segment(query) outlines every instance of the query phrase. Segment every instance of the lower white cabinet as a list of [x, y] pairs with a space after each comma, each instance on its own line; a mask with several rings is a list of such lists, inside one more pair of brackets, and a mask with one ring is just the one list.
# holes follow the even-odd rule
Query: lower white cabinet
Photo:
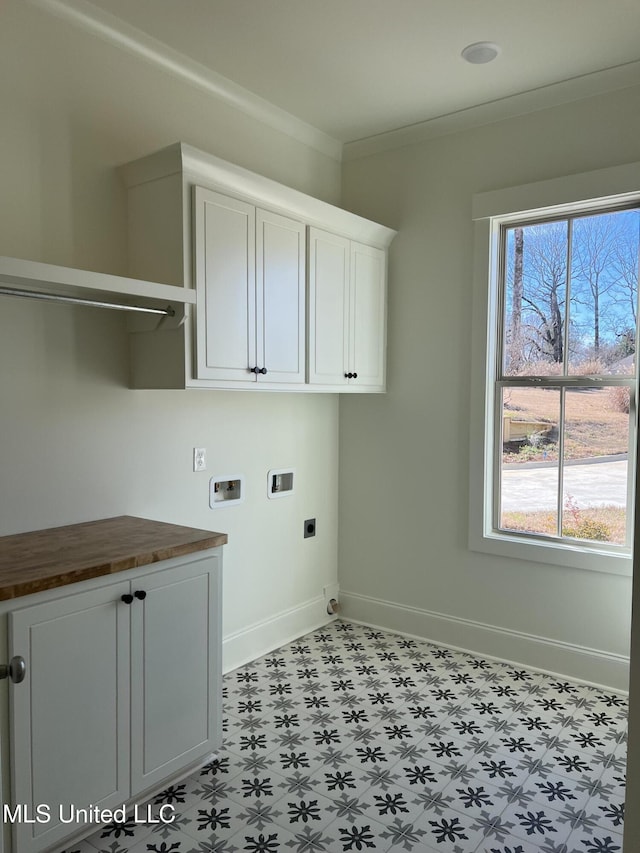
[[10, 655], [21, 655], [27, 664], [25, 681], [11, 685], [11, 728], [12, 808], [20, 807], [35, 822], [13, 821], [13, 853], [37, 853], [83, 830], [83, 823], [65, 823], [73, 808], [113, 809], [203, 759], [221, 744], [221, 553], [214, 549], [112, 577], [109, 583], [86, 582], [67, 587], [68, 595], [41, 593], [38, 602], [9, 612]]

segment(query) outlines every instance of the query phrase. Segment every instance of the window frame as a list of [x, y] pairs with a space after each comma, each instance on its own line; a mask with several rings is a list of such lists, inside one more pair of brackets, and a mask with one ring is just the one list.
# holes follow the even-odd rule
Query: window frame
[[[499, 461], [496, 438], [500, 415], [496, 391], [500, 336], [498, 329], [503, 294], [500, 285], [501, 242], [503, 229], [511, 225], [584, 214], [604, 212], [640, 204], [640, 162], [627, 165], [479, 194], [473, 197], [474, 253], [470, 435], [469, 546], [471, 550], [536, 562], [629, 576], [632, 572], [632, 541], [629, 548], [617, 545], [613, 551], [603, 543], [586, 543], [578, 540], [546, 538], [539, 535], [498, 530], [494, 525], [497, 498], [494, 494], [494, 475]], [[632, 531], [636, 464], [637, 406], [630, 413], [628, 512], [627, 525]], [[597, 378], [569, 377], [571, 385], [598, 385]], [[624, 384], [607, 377], [606, 385]], [[635, 394], [630, 395], [637, 400], [638, 381], [636, 377]]]

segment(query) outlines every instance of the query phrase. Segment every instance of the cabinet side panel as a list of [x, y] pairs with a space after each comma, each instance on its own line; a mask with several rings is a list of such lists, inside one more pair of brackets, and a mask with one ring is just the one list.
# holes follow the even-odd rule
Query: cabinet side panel
[[162, 329], [151, 331], [130, 332], [129, 341], [131, 360], [130, 384], [133, 389], [180, 389], [185, 387], [185, 330], [182, 326], [176, 329]]
[[346, 239], [311, 228], [309, 234], [309, 384], [346, 384], [345, 374], [348, 360], [347, 344], [348, 338], [348, 287], [350, 242]]
[[179, 286], [185, 285], [184, 265], [185, 251], [183, 236], [182, 175], [175, 174], [129, 188], [128, 196], [129, 275], [136, 278]]
[[[141, 279], [181, 286], [188, 280], [184, 267], [189, 261], [184, 244], [182, 175], [174, 174], [130, 187], [128, 191], [128, 207], [129, 275]], [[185, 351], [184, 326], [157, 330], [158, 320], [141, 319], [138, 315], [128, 318], [130, 333], [130, 384], [132, 388], [185, 388]]]

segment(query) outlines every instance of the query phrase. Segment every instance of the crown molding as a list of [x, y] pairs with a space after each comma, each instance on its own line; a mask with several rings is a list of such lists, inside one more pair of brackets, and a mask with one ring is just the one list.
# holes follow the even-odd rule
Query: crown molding
[[87, 0], [27, 0], [34, 6], [63, 19], [183, 80], [241, 112], [335, 160], [353, 160], [496, 122], [640, 84], [640, 61], [628, 63], [491, 101], [386, 132], [343, 143], [202, 64], [192, 59], [110, 13], [95, 6]]
[[450, 134], [498, 122], [510, 118], [535, 112], [624, 88], [640, 85], [640, 60], [566, 80], [474, 106], [383, 133], [345, 143], [343, 147], [343, 160], [348, 161], [419, 143]]
[[85, 0], [28, 0], [31, 4], [51, 14], [64, 19], [97, 37], [144, 60], [190, 84], [254, 119], [308, 146], [333, 159], [340, 161], [342, 156], [342, 143], [323, 132], [200, 63], [195, 61], [112, 14], [104, 11]]

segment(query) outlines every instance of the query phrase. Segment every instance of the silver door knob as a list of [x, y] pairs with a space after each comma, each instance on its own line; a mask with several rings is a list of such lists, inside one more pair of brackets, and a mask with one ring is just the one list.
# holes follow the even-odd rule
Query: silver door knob
[[24, 680], [26, 673], [26, 664], [24, 658], [21, 656], [14, 656], [11, 660], [8, 665], [0, 665], [0, 680], [3, 679], [10, 678], [13, 683], [20, 683]]

